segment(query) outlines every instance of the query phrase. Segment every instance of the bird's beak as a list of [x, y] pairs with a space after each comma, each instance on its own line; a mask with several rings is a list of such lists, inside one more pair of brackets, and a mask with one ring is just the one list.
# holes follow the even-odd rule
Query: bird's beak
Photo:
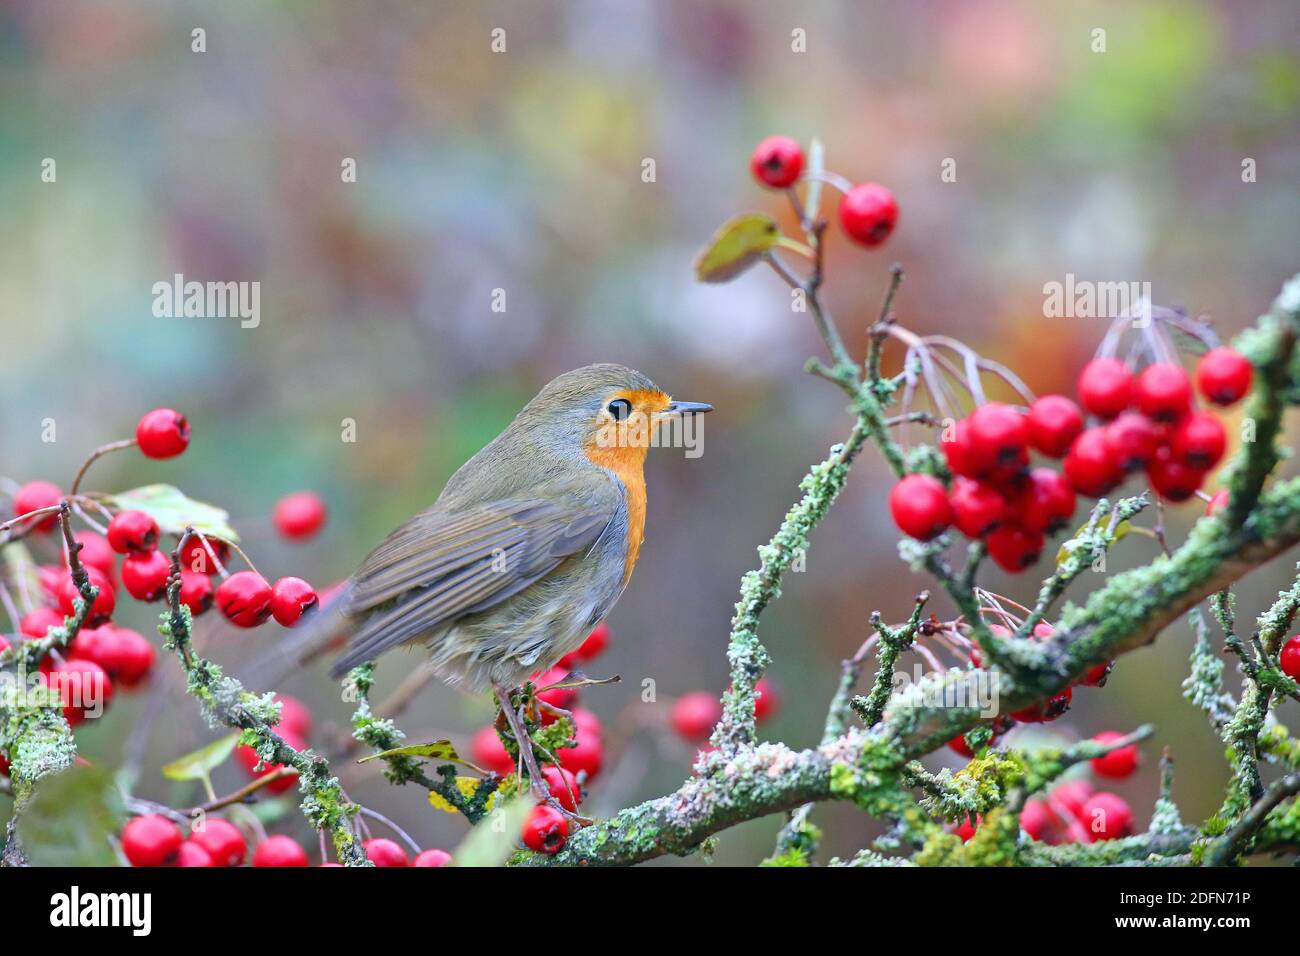
[[707, 413], [713, 410], [713, 406], [706, 403], [679, 401], [671, 401], [661, 414], [667, 416], [684, 417], [690, 415]]

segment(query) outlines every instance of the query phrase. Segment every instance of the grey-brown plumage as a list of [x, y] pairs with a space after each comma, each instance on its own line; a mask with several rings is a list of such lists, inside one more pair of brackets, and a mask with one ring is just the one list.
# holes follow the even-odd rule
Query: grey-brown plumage
[[579, 646], [594, 625], [607, 614], [623, 590], [640, 546], [645, 497], [641, 468], [646, 447], [608, 448], [601, 444], [625, 407], [652, 417], [708, 408], [672, 402], [643, 374], [619, 365], [593, 365], [560, 375], [531, 400], [507, 428], [454, 474], [434, 504], [395, 530], [363, 563], [321, 623], [332, 632], [349, 628], [354, 636], [331, 670], [336, 676], [401, 644], [423, 643], [441, 677], [476, 688], [517, 684]]

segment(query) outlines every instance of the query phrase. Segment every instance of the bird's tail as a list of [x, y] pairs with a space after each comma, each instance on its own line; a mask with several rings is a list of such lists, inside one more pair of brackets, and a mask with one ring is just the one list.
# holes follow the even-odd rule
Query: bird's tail
[[286, 637], [249, 665], [248, 672], [255, 686], [274, 687], [290, 674], [331, 651], [341, 648], [356, 626], [356, 620], [348, 611], [352, 587], [350, 582], [341, 588], [328, 604], [305, 616], [297, 627], [287, 632]]

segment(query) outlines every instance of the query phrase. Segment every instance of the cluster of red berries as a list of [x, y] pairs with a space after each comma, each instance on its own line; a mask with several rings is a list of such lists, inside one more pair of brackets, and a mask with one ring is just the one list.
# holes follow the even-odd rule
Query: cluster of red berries
[[[706, 740], [722, 716], [722, 705], [718, 695], [707, 691], [694, 691], [682, 695], [673, 702], [670, 714], [670, 721], [677, 734], [688, 743], [699, 744]], [[755, 684], [755, 719], [761, 723], [776, 713], [780, 702], [770, 681], [765, 676]]]
[[[853, 241], [868, 247], [878, 246], [888, 238], [898, 219], [898, 204], [890, 191], [880, 183], [869, 182], [853, 186], [845, 192], [839, 206], [839, 221], [844, 231]], [[754, 150], [750, 162], [751, 172], [759, 183], [770, 188], [783, 189], [792, 187], [799, 179], [805, 164], [802, 148], [798, 142], [786, 136], [774, 135], [763, 139]]]
[[[1048, 534], [1066, 525], [1075, 511], [1077, 493], [1097, 498], [1113, 490], [1129, 472], [1145, 467], [1151, 486], [1168, 501], [1183, 501], [1196, 493], [1209, 470], [1219, 463], [1227, 446], [1224, 427], [1212, 414], [1192, 409], [1192, 383], [1180, 365], [1154, 362], [1135, 377], [1119, 359], [1099, 358], [1087, 363], [1078, 380], [1079, 405], [1064, 395], [1046, 395], [1034, 401], [1025, 412], [998, 402], [983, 403], [947, 433], [941, 443], [952, 480], [951, 489], [935, 476], [917, 473], [903, 477], [892, 489], [889, 502], [894, 522], [906, 535], [928, 542], [954, 526], [970, 539], [984, 538], [991, 558], [1008, 572], [1020, 572], [1038, 561]], [[1230, 348], [1215, 348], [1200, 359], [1195, 380], [1203, 395], [1214, 404], [1232, 404], [1248, 392], [1253, 372], [1249, 361]], [[1050, 458], [1064, 459], [1060, 473], [1045, 467], [1031, 467], [1030, 450]], [[1085, 429], [1085, 411], [1103, 422]]]
[[[567, 711], [573, 716], [575, 747], [557, 749], [558, 766], [549, 763], [542, 767], [542, 773], [551, 795], [568, 811], [575, 813], [584, 796], [584, 789], [601, 771], [604, 761], [603, 729], [599, 718], [589, 710], [576, 706], [580, 696], [577, 688], [549, 686], [564, 681], [575, 667], [595, 659], [609, 647], [610, 628], [604, 621], [595, 627], [579, 647], [565, 656], [552, 668], [530, 679], [540, 690], [537, 699], [555, 709]], [[545, 803], [534, 807], [520, 831], [524, 845], [535, 851], [553, 854], [562, 849], [569, 835], [568, 818]], [[479, 729], [471, 738], [470, 753], [476, 763], [502, 777], [515, 772], [516, 766], [495, 727], [490, 725]], [[539, 708], [539, 720], [546, 725], [553, 723], [557, 716], [547, 709]]]

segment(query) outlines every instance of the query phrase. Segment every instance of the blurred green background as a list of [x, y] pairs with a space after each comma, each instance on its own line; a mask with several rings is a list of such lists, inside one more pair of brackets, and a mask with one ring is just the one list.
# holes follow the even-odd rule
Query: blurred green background
[[[776, 276], [759, 271], [717, 288], [694, 284], [690, 260], [720, 221], [741, 210], [783, 210], [746, 172], [752, 145], [771, 132], [824, 140], [830, 169], [890, 186], [902, 206], [899, 227], [884, 249], [865, 252], [832, 231], [825, 298], [858, 354], [895, 259], [908, 270], [896, 311], [908, 328], [951, 333], [1019, 370], [1035, 391], [1067, 390], [1104, 330], [1100, 320], [1043, 318], [1042, 284], [1065, 278], [1151, 281], [1156, 300], [1208, 316], [1226, 336], [1253, 320], [1299, 266], [1300, 10], [1294, 3], [987, 3], [567, 2], [7, 2], [0, 5], [0, 371], [0, 475], [68, 481], [88, 448], [128, 433], [140, 413], [159, 404], [183, 409], [195, 427], [191, 451], [173, 462], [118, 455], [95, 466], [88, 486], [106, 491], [161, 480], [229, 508], [264, 574], [301, 574], [322, 585], [343, 577], [395, 524], [434, 499], [446, 477], [554, 374], [597, 360], [632, 364], [679, 397], [715, 403], [700, 460], [663, 450], [650, 457], [648, 535], [636, 577], [612, 616], [614, 648], [591, 670], [625, 680], [583, 695], [609, 728], [654, 726], [676, 693], [726, 684], [725, 643], [738, 580], [796, 495], [798, 479], [850, 426], [840, 394], [801, 371], [820, 343]], [[864, 638], [871, 609], [898, 620], [922, 586], [896, 558], [884, 467], [868, 454], [763, 627], [784, 706], [765, 732], [799, 747], [816, 741], [839, 667]], [[1182, 623], [1124, 661], [1105, 690], [1084, 690], [1053, 731], [1069, 738], [1156, 721], [1142, 773], [1113, 787], [1148, 818], [1160, 744], [1179, 761], [1175, 795], [1190, 820], [1216, 808], [1227, 772], [1209, 725], [1179, 694], [1191, 637]], [[641, 729], [597, 781], [590, 806], [599, 814], [675, 787], [689, 768], [691, 748]], [[174, 276], [261, 283], [261, 326], [220, 318], [154, 318], [152, 284]], [[171, 697], [152, 726], [140, 794], [185, 804], [196, 795], [162, 781], [157, 766], [211, 737], [191, 702]], [[350, 794], [401, 821], [425, 846], [454, 846], [465, 827], [364, 770], [347, 770]], [[490, 713], [487, 701], [432, 687], [400, 721], [417, 740], [444, 734], [461, 744]], [[266, 516], [284, 492], [315, 488], [332, 509], [324, 535], [303, 547], [277, 541]], [[321, 745], [345, 731], [350, 710], [319, 664], [281, 688], [313, 704]], [[208, 653], [234, 670], [283, 634], [276, 625], [238, 634], [211, 615], [201, 620]], [[137, 696], [77, 734], [91, 759], [117, 762], [143, 704]], [[770, 851], [775, 817], [723, 834], [715, 859], [750, 864]], [[877, 831], [856, 810], [826, 806], [827, 849], [848, 855]], [[1240, 614], [1251, 618], [1291, 576], [1287, 557], [1239, 589]], [[1150, 539], [1131, 535], [1112, 558], [1111, 572], [1154, 554]], [[1036, 583], [987, 571], [987, 584], [1024, 600]], [[381, 665], [379, 699], [411, 666], [400, 654]], [[1174, 508], [1175, 541], [1202, 508]], [[122, 620], [148, 632], [153, 611], [133, 607]], [[234, 789], [244, 778], [233, 765], [219, 771], [218, 790]], [[659, 704], [640, 701], [644, 679], [656, 681]], [[307, 837], [293, 811], [276, 828]], [[340, 441], [342, 420], [356, 420], [357, 442]], [[791, 52], [793, 29], [806, 31], [807, 53]], [[1256, 160], [1258, 182], [1241, 181], [1244, 158]], [[341, 181], [343, 159], [356, 159], [356, 183]], [[57, 422], [57, 442], [41, 443], [43, 420]], [[956, 182], [940, 181], [943, 160], [956, 159]], [[193, 29], [206, 31], [206, 53], [191, 52]], [[45, 158], [57, 161], [57, 182], [40, 179]], [[1106, 30], [1106, 53], [1091, 51], [1094, 29]], [[505, 289], [506, 311], [492, 311], [494, 289]]]

